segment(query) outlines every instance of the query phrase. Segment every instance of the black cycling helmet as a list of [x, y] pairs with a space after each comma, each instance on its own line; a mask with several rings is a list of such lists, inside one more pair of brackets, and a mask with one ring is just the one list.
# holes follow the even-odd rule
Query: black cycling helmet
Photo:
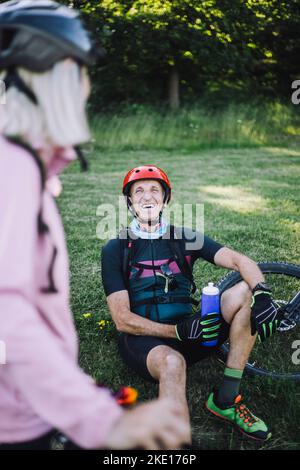
[[89, 65], [94, 60], [96, 55], [99, 57], [104, 56], [104, 50], [96, 50], [90, 34], [83, 24], [77, 11], [50, 0], [11, 0], [0, 5], [0, 69], [15, 67], [21, 67], [34, 72], [43, 72], [49, 70], [57, 62], [69, 57], [81, 64]]

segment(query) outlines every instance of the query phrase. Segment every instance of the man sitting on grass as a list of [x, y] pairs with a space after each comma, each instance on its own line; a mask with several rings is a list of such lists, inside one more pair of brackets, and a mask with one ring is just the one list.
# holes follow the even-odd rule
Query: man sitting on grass
[[[171, 198], [171, 186], [167, 175], [159, 168], [147, 165], [135, 168], [126, 175], [123, 185], [123, 193], [127, 200], [127, 204], [134, 217], [130, 227], [118, 238], [110, 240], [104, 247], [102, 253], [102, 278], [110, 312], [119, 332], [119, 350], [124, 361], [141, 376], [149, 380], [159, 382], [159, 396], [172, 398], [183, 411], [189, 424], [189, 414], [186, 396], [186, 368], [215, 352], [218, 347], [229, 338], [230, 349], [221, 386], [209, 395], [206, 406], [211, 413], [232, 423], [243, 433], [254, 439], [267, 440], [272, 435], [265, 423], [250, 412], [238, 394], [243, 371], [258, 334], [262, 341], [275, 332], [281, 316], [279, 310], [272, 300], [270, 288], [264, 283], [265, 279], [257, 264], [246, 256], [219, 244], [210, 238], [190, 229], [167, 226], [161, 214]], [[202, 321], [199, 313], [193, 314], [192, 305], [196, 301], [190, 297], [194, 287], [192, 272], [194, 263], [199, 258], [222, 267], [239, 271], [244, 280], [223, 293], [220, 300], [221, 316], [212, 315], [209, 323]], [[207, 335], [217, 343], [214, 347], [207, 346]]]

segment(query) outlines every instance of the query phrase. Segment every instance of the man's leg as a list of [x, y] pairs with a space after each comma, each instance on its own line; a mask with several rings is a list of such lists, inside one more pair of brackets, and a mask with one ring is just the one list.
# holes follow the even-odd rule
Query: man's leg
[[206, 406], [212, 413], [233, 423], [244, 433], [251, 438], [261, 440], [266, 440], [272, 435], [263, 421], [255, 417], [241, 401], [241, 398], [238, 393], [241, 379], [245, 366], [255, 342], [257, 335], [251, 336], [250, 318], [251, 310], [251, 300], [252, 294], [247, 284], [243, 281], [238, 284], [224, 293], [221, 298], [221, 308], [222, 314], [226, 322], [231, 324], [229, 337], [230, 341], [230, 348], [223, 380], [221, 385], [217, 394], [213, 393], [209, 396]]
[[257, 335], [251, 336], [250, 316], [251, 312], [251, 302], [252, 294], [250, 289], [246, 282], [242, 281], [232, 288], [225, 291], [221, 298], [221, 308], [222, 314], [226, 322], [231, 324], [230, 331], [230, 349], [226, 364], [228, 368], [243, 370], [249, 357], [255, 343]]
[[182, 409], [187, 422], [190, 427], [190, 419], [186, 395], [186, 363], [184, 358], [181, 354], [170, 347], [165, 345], [160, 345], [153, 348], [149, 353], [147, 357], [147, 367], [152, 377], [159, 382], [159, 398], [167, 397], [175, 402], [178, 407]]
[[231, 323], [230, 332], [230, 348], [225, 369], [223, 381], [219, 389], [217, 397], [219, 404], [229, 403], [233, 401], [239, 393], [240, 384], [244, 368], [254, 344], [256, 337], [251, 337], [250, 322], [250, 314], [251, 292], [246, 282], [242, 282], [227, 291], [222, 295], [221, 302], [221, 309], [223, 316], [228, 323]]

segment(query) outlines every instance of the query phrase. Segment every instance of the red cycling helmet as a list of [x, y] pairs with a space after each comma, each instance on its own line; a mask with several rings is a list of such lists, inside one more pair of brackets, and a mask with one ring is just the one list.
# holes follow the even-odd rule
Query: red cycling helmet
[[142, 180], [150, 179], [159, 181], [162, 185], [165, 191], [164, 202], [168, 204], [171, 198], [171, 185], [167, 175], [163, 170], [154, 165], [145, 165], [134, 168], [128, 172], [124, 179], [123, 184], [123, 193], [127, 198], [129, 195], [130, 189], [133, 183], [137, 181]]

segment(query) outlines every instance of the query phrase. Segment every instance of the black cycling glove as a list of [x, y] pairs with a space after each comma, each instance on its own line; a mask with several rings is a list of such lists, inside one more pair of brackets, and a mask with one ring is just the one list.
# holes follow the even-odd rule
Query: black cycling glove
[[218, 339], [220, 329], [221, 325], [220, 314], [216, 313], [209, 313], [202, 319], [199, 313], [191, 316], [179, 323], [175, 326], [177, 338], [182, 341], [189, 340], [196, 340], [202, 342], [214, 341]]
[[276, 304], [272, 298], [271, 291], [258, 291], [254, 293], [252, 298], [251, 311], [251, 334], [253, 335], [258, 331], [258, 336], [260, 341], [262, 342], [274, 334], [280, 324], [283, 314], [282, 309]]

